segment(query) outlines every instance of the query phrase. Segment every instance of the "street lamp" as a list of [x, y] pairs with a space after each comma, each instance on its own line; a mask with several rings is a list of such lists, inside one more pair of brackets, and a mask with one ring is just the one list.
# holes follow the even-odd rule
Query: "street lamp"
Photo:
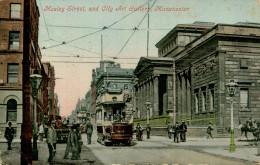
[[33, 74], [31, 75], [30, 76], [30, 81], [32, 89], [33, 105], [33, 113], [32, 117], [33, 125], [33, 141], [32, 156], [33, 160], [38, 160], [38, 156], [37, 141], [37, 130], [36, 119], [37, 111], [36, 113], [37, 102], [36, 104], [38, 89], [40, 85], [42, 80], [42, 76], [38, 74]]
[[230, 82], [226, 84], [226, 87], [228, 91], [231, 98], [231, 141], [230, 148], [230, 152], [235, 151], [234, 135], [234, 131], [233, 118], [233, 96], [235, 95], [236, 89], [238, 86], [238, 84], [233, 81], [235, 80], [230, 80]]
[[151, 102], [147, 101], [145, 104], [147, 111], [147, 124], [149, 124], [149, 112], [152, 105]]

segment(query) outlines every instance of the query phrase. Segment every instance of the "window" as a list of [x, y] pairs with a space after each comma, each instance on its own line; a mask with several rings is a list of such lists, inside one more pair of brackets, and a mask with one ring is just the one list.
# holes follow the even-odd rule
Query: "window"
[[246, 89], [240, 89], [240, 107], [243, 108], [249, 108], [248, 103], [248, 89], [244, 88]]
[[16, 100], [12, 99], [10, 99], [9, 101], [8, 99], [7, 106], [7, 122], [11, 121], [12, 122], [16, 122], [17, 120], [17, 104]]
[[210, 111], [213, 111], [214, 109], [214, 95], [215, 97], [214, 89], [211, 89], [210, 92]]
[[203, 91], [202, 94], [202, 111], [206, 111], [206, 91]]
[[20, 65], [16, 64], [8, 64], [8, 83], [18, 83], [18, 66]]
[[128, 89], [128, 84], [124, 84], [124, 89]]
[[10, 11], [10, 17], [13, 18], [21, 18], [21, 4], [11, 4]]
[[9, 49], [12, 50], [18, 50], [19, 48], [19, 36], [20, 32], [10, 32], [9, 35]]
[[195, 95], [195, 113], [198, 113], [199, 111], [199, 94], [197, 92]]
[[117, 88], [117, 84], [113, 84], [112, 86], [115, 90]]

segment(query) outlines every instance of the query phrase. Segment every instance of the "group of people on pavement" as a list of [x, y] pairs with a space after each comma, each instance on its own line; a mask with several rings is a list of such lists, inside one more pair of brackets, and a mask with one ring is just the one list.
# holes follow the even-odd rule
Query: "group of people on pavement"
[[175, 125], [172, 125], [172, 123], [168, 121], [167, 128], [168, 132], [168, 136], [170, 140], [172, 137], [172, 133], [174, 136], [174, 142], [180, 143], [179, 142], [179, 138], [181, 142], [186, 142], [186, 138], [187, 126], [183, 120], [181, 125], [177, 124], [179, 123], [177, 121]]
[[[140, 123], [137, 123], [136, 128], [135, 128], [137, 140], [141, 140], [140, 141], [142, 140], [143, 130], [145, 130], [141, 127]], [[151, 128], [149, 124], [147, 124], [146, 129], [145, 127], [147, 135], [147, 139], [150, 139]]]
[[[69, 159], [69, 153], [72, 153], [71, 160], [75, 160], [80, 159], [81, 148], [82, 148], [83, 143], [81, 133], [79, 129], [79, 125], [73, 125], [70, 132], [67, 140], [67, 144], [64, 157], [62, 158], [67, 159]], [[87, 122], [86, 127], [87, 140], [88, 144], [91, 144], [91, 139], [93, 131], [93, 126], [88, 118]]]
[[[67, 145], [65, 150], [64, 159], [69, 159], [69, 154], [72, 153], [71, 160], [75, 160], [80, 159], [81, 148], [82, 148], [83, 143], [79, 124], [73, 124], [69, 133], [67, 141]], [[39, 127], [39, 136], [41, 141], [42, 141], [44, 136], [46, 137], [47, 147], [48, 145], [49, 155], [48, 162], [52, 164], [54, 163], [53, 158], [55, 157], [56, 151], [57, 136], [55, 128], [56, 124], [56, 120], [50, 120], [50, 121], [46, 123], [42, 123]], [[87, 138], [88, 144], [91, 144], [91, 137], [93, 130], [93, 125], [91, 124], [89, 118], [87, 121], [86, 128]], [[44, 125], [47, 125], [47, 129], [45, 129]], [[43, 134], [47, 133], [46, 134], [46, 135]]]

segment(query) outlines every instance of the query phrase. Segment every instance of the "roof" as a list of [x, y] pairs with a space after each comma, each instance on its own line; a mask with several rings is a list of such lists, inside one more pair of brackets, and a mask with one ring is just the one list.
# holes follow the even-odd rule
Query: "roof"
[[177, 25], [168, 33], [155, 45], [157, 48], [162, 44], [163, 44], [165, 40], [166, 40], [171, 36], [178, 33], [176, 32], [179, 31], [194, 32], [198, 32], [202, 33], [212, 28], [215, 24], [211, 22], [195, 22], [192, 24], [179, 24]]
[[166, 67], [173, 64], [173, 58], [165, 57], [141, 57], [134, 71], [134, 74], [137, 75], [140, 70], [145, 70], [143, 69], [149, 66], [155, 66]]

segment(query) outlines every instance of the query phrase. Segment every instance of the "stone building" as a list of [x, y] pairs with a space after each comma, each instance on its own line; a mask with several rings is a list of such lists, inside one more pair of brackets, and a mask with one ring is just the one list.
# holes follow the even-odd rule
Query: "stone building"
[[172, 80], [173, 80], [172, 76], [173, 70], [172, 71], [173, 60], [172, 58], [152, 57], [141, 57], [141, 58], [134, 72], [135, 75], [138, 79], [135, 85], [134, 90], [135, 95], [134, 100], [135, 118], [145, 118], [147, 115], [147, 110], [145, 104], [148, 100], [152, 105], [149, 116], [155, 116], [162, 115], [168, 113], [173, 113], [173, 89]]
[[178, 31], [167, 34], [157, 45], [160, 56], [167, 57], [173, 57], [175, 62], [176, 94], [176, 102], [177, 116], [179, 121], [183, 120], [187, 121], [190, 126], [205, 126], [210, 122], [216, 123], [218, 133], [222, 133], [230, 127], [230, 97], [226, 90], [225, 85], [233, 79], [239, 86], [234, 97], [234, 126], [237, 128], [241, 121], [243, 124], [251, 115], [256, 120], [260, 120], [260, 92], [260, 77], [259, 73], [260, 67], [260, 24], [244, 23], [238, 23], [236, 24], [219, 24], [212, 26], [212, 24], [207, 25], [195, 24], [187, 25], [191, 27], [191, 31], [196, 31], [201, 27], [205, 32], [195, 38], [191, 38], [189, 35], [185, 37], [179, 38], [184, 44], [181, 49], [177, 50], [181, 42], [175, 42], [177, 45], [171, 48], [172, 40], [177, 36], [178, 41]]
[[91, 89], [91, 114], [95, 114], [96, 108], [96, 73], [95, 69], [92, 70], [92, 74]]
[[86, 123], [86, 121], [89, 116], [88, 114], [87, 116], [87, 111], [86, 104], [86, 102], [87, 104], [86, 99], [78, 99], [78, 100], [75, 111], [77, 114], [77, 123]]

